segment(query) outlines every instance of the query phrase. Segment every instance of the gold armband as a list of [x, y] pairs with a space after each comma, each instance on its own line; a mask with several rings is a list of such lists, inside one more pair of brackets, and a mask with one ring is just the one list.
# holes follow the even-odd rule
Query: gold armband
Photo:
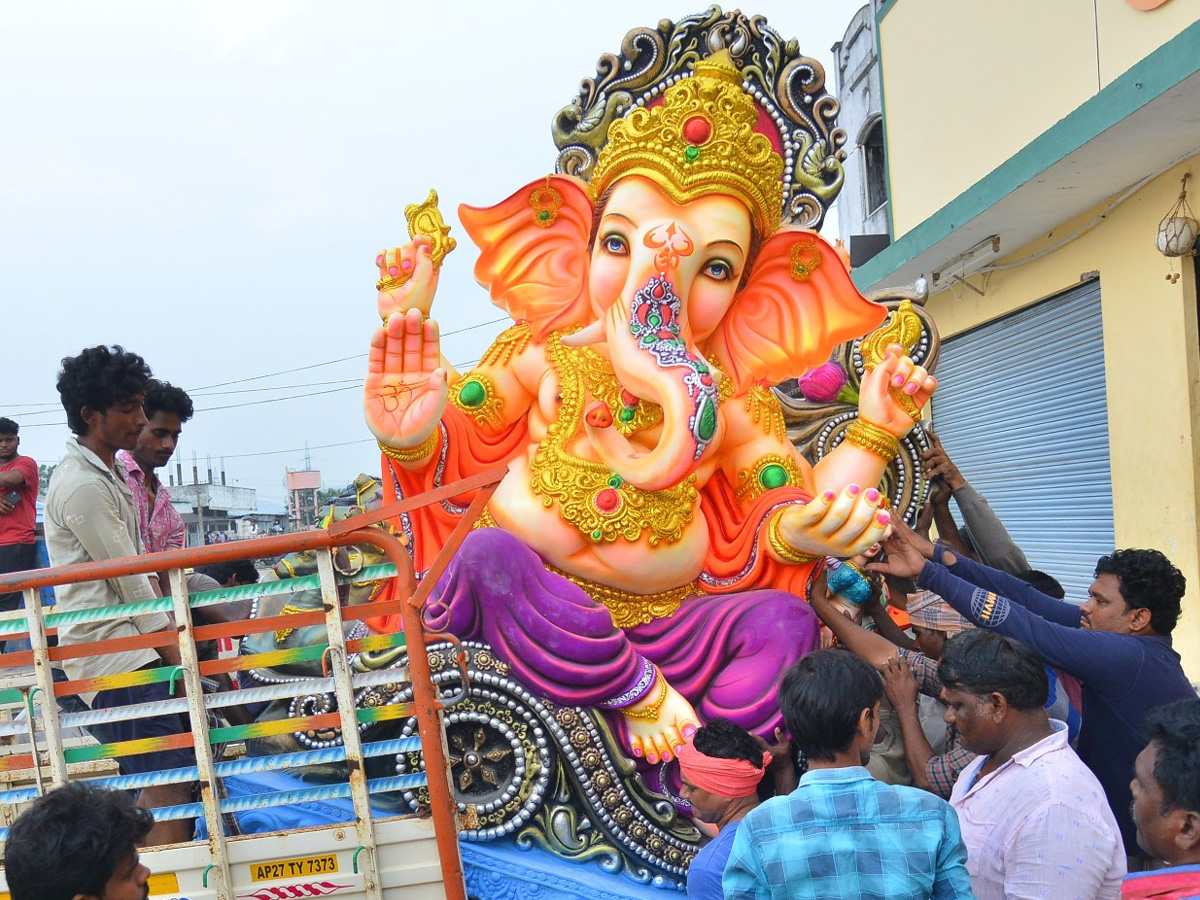
[[781, 561], [791, 564], [807, 564], [819, 558], [820, 556], [803, 553], [797, 550], [785, 541], [780, 533], [780, 521], [785, 510], [781, 510], [772, 517], [767, 529], [768, 541], [770, 547]]
[[390, 459], [401, 462], [412, 462], [422, 460], [431, 455], [436, 448], [439, 438], [439, 430], [435, 429], [429, 438], [416, 447], [402, 449], [390, 447], [379, 441], [380, 450]]
[[878, 426], [859, 418], [850, 424], [845, 431], [845, 440], [852, 445], [867, 450], [887, 462], [891, 462], [900, 450], [897, 438]]

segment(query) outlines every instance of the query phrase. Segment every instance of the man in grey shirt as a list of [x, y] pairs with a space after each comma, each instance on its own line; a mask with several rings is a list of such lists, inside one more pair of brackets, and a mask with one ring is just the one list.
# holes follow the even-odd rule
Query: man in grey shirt
[[[68, 442], [64, 458], [53, 474], [45, 504], [45, 528], [48, 553], [53, 567], [136, 556], [143, 552], [131, 491], [114, 469], [115, 451], [133, 447], [146, 420], [141, 405], [151, 372], [141, 357], [117, 347], [96, 346], [63, 360], [57, 385], [74, 439]], [[156, 576], [141, 575], [61, 586], [55, 589], [59, 608], [66, 612], [146, 601], [160, 595]], [[63, 659], [64, 670], [73, 681], [180, 664], [179, 647], [171, 643], [155, 649], [146, 648]], [[90, 645], [99, 641], [133, 637], [171, 629], [171, 619], [161, 612], [60, 627], [59, 646]], [[186, 716], [177, 713], [104, 723], [88, 729], [104, 744], [190, 733]], [[161, 701], [172, 696], [168, 681], [87, 692], [81, 696], [94, 710]], [[195, 766], [191, 747], [117, 757], [122, 775]], [[191, 802], [192, 786], [185, 783], [145, 787], [138, 802], [145, 809]], [[147, 838], [149, 846], [191, 840], [192, 820], [157, 821]]]

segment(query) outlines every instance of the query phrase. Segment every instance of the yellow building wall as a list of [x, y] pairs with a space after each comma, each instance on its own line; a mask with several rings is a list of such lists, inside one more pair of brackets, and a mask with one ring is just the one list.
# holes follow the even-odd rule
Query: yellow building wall
[[960, 195], [1143, 58], [1181, 32], [1197, 18], [1197, 0], [1170, 0], [1157, 10], [1139, 13], [1122, 0], [896, 0], [878, 25], [894, 241]]
[[[944, 339], [1079, 285], [1081, 274], [1098, 270], [1100, 275], [1109, 426], [1116, 546], [1159, 548], [1179, 567], [1189, 581], [1183, 617], [1175, 632], [1175, 645], [1192, 680], [1200, 680], [1200, 541], [1197, 536], [1200, 455], [1194, 431], [1200, 404], [1200, 349], [1197, 332], [1196, 290], [1191, 259], [1169, 261], [1154, 248], [1157, 224], [1178, 195], [1182, 174], [1197, 167], [1200, 156], [1152, 181], [1077, 240], [1043, 258], [1014, 269], [970, 278], [971, 283], [986, 290], [983, 298], [961, 286], [935, 295], [928, 303]], [[1061, 226], [1044, 239], [999, 262], [1005, 264], [1029, 257], [1059, 242], [1091, 222], [1099, 208]], [[1183, 273], [1175, 285], [1165, 279], [1171, 270]]]
[[1171, 0], [1154, 10], [1138, 11], [1122, 0], [1099, 0], [1096, 7], [1096, 33], [1099, 52], [1099, 68], [1101, 87], [1106, 86], [1133, 66], [1183, 31], [1200, 17], [1196, 0]]

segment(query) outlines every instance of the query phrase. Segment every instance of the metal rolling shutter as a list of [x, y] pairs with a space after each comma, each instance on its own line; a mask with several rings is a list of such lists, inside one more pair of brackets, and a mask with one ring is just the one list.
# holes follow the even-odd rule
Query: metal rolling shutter
[[940, 385], [933, 401], [933, 424], [964, 477], [987, 499], [1033, 567], [1057, 577], [1074, 603], [1086, 599], [1096, 560], [1115, 546], [1099, 280], [945, 341], [937, 373]]

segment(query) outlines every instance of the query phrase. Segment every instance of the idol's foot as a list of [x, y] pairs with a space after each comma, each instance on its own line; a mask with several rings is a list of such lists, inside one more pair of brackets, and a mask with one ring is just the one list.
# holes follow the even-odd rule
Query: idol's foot
[[651, 764], [672, 759], [675, 752], [701, 725], [691, 704], [659, 674], [657, 683], [646, 696], [634, 704], [621, 710], [626, 720], [630, 752], [635, 757], [644, 758]]

